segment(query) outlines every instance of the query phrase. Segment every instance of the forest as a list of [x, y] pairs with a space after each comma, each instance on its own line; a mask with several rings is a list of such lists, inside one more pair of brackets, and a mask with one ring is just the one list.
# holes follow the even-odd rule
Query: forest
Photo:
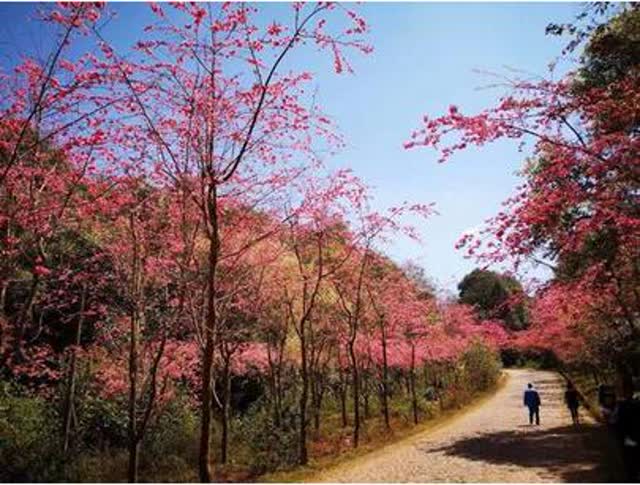
[[[394, 439], [497, 388], [503, 365], [543, 365], [586, 380], [633, 386], [639, 372], [640, 290], [640, 134], [640, 10], [636, 4], [590, 4], [573, 24], [549, 24], [548, 33], [567, 40], [566, 54], [580, 57], [575, 69], [559, 79], [507, 79], [504, 94], [495, 105], [471, 115], [452, 104], [444, 114], [426, 114], [403, 144], [406, 150], [437, 150], [443, 162], [453, 164], [456, 154], [506, 139], [527, 145], [532, 154], [522, 162], [522, 185], [479, 233], [463, 235], [457, 246], [479, 266], [458, 283], [459, 295], [443, 295], [420, 265], [395, 261], [384, 248], [398, 236], [421, 242], [414, 221], [428, 221], [438, 210], [428, 200], [410, 201], [381, 211], [373, 209], [374, 192], [350, 169], [330, 169], [325, 159], [349, 143], [315, 100], [313, 66], [305, 64], [305, 50], [322, 51], [338, 75], [352, 72], [352, 58], [374, 55], [367, 22], [352, 3], [291, 3], [288, 24], [264, 18], [261, 3], [149, 3], [154, 19], [137, 42], [126, 49], [105, 39], [102, 26], [117, 21], [108, 4], [62, 2], [41, 7], [37, 21], [53, 33], [46, 57], [25, 55], [15, 68], [0, 73], [0, 480], [21, 482], [252, 481]], [[519, 268], [532, 261], [552, 271], [549, 280], [529, 284]]]

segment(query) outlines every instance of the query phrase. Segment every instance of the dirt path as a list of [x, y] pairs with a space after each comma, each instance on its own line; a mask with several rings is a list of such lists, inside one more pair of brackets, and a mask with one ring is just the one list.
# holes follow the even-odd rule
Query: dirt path
[[[312, 481], [347, 482], [590, 482], [619, 481], [610, 454], [605, 453], [607, 438], [605, 431], [580, 409], [584, 424], [575, 428], [563, 403], [563, 381], [556, 373], [530, 370], [509, 370], [507, 383], [491, 398], [482, 405], [439, 429], [422, 434], [328, 470], [314, 477]], [[541, 426], [529, 426], [527, 413], [522, 404], [522, 392], [528, 382], [533, 382], [541, 394]]]

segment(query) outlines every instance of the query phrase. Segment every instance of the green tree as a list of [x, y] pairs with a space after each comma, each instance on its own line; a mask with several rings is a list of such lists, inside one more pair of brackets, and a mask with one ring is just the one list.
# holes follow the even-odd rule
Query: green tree
[[466, 275], [458, 285], [460, 302], [474, 306], [479, 316], [484, 319], [501, 319], [510, 330], [522, 330], [528, 326], [528, 317], [525, 304], [523, 300], [525, 296], [521, 284], [513, 277], [482, 269], [474, 269], [470, 274]]
[[623, 9], [607, 22], [599, 25], [588, 40], [586, 44], [581, 58], [582, 64], [576, 80], [577, 87], [584, 89], [595, 87], [605, 87], [624, 78], [630, 74], [637, 76], [640, 72], [640, 6], [633, 4], [627, 8]]

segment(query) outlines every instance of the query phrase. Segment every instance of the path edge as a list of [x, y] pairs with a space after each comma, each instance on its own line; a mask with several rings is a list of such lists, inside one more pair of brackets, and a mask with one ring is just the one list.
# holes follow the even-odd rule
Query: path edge
[[324, 475], [337, 471], [343, 466], [352, 465], [364, 460], [372, 458], [381, 453], [386, 453], [390, 447], [397, 447], [409, 445], [414, 442], [421, 440], [433, 433], [457, 421], [478, 408], [493, 398], [504, 389], [511, 378], [509, 371], [503, 369], [497, 382], [490, 388], [475, 395], [469, 403], [457, 409], [448, 410], [437, 417], [423, 422], [399, 436], [390, 439], [378, 445], [371, 445], [355, 450], [351, 450], [340, 455], [325, 458], [288, 472], [279, 472], [260, 477], [260, 481], [267, 483], [273, 482], [280, 483], [322, 483]]

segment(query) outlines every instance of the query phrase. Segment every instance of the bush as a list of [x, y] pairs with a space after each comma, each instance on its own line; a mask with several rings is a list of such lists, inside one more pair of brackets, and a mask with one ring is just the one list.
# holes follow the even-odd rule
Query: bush
[[128, 469], [128, 455], [126, 451], [122, 450], [108, 450], [106, 451], [91, 453], [84, 453], [77, 456], [68, 464], [66, 481], [88, 483], [101, 483], [126, 482]]
[[474, 392], [486, 390], [496, 383], [499, 376], [501, 368], [499, 359], [496, 353], [480, 342], [476, 342], [462, 355], [462, 362], [464, 366], [464, 373], [468, 389]]
[[[157, 475], [171, 477], [171, 481], [176, 481], [178, 476], [197, 469], [198, 445], [198, 418], [184, 396], [179, 396], [166, 405], [162, 410], [158, 418], [147, 431], [141, 452], [141, 476], [154, 481], [162, 481]], [[153, 473], [153, 477], [147, 475], [147, 470]], [[194, 475], [193, 479], [198, 479]]]
[[127, 429], [128, 424], [127, 405], [123, 399], [114, 399], [108, 400], [99, 396], [88, 394], [78, 403], [79, 430], [80, 434], [77, 439], [82, 448], [94, 451], [103, 451], [113, 448], [126, 448], [128, 442]]
[[4, 382], [0, 382], [0, 482], [27, 482], [59, 480], [63, 478], [60, 434], [58, 430], [59, 418], [51, 404], [42, 398], [30, 395], [27, 391]]
[[469, 403], [473, 396], [469, 383], [462, 375], [461, 378], [456, 382], [450, 383], [446, 388], [443, 394], [443, 409], [458, 409]]
[[[151, 423], [141, 447], [140, 455], [139, 476], [143, 481], [164, 482], [197, 482], [197, 418], [183, 396], [176, 398], [164, 407], [156, 420]], [[67, 474], [69, 481], [82, 482], [115, 482], [126, 481], [128, 465], [126, 403], [108, 402], [95, 397], [91, 397], [83, 402], [83, 425], [89, 428], [83, 432], [83, 448], [68, 465]], [[89, 442], [90, 432], [103, 433], [91, 446]]]
[[520, 367], [540, 369], [542, 370], [549, 369], [556, 369], [559, 365], [559, 361], [553, 352], [549, 351], [544, 351], [526, 350], [511, 348], [508, 348], [501, 350], [500, 355], [502, 362], [505, 367]]
[[287, 469], [296, 465], [299, 458], [298, 433], [298, 424], [297, 411], [291, 407], [285, 407], [280, 425], [277, 426], [269, 406], [265, 406], [263, 402], [257, 401], [242, 418], [237, 420], [232, 429], [232, 443], [245, 443], [247, 456], [241, 458], [251, 468], [252, 472], [261, 474], [281, 469]]

